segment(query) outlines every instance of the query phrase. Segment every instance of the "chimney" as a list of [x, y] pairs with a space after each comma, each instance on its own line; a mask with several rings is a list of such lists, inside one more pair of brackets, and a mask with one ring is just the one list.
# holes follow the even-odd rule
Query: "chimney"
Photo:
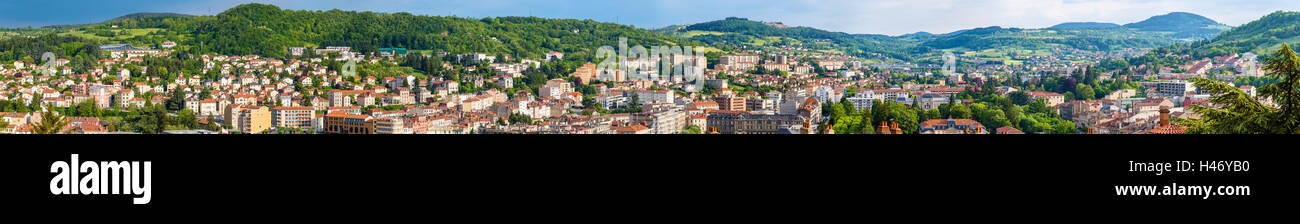
[[1170, 112], [1168, 108], [1166, 108], [1162, 107], [1159, 112], [1160, 112], [1160, 126], [1162, 127], [1169, 126], [1170, 120]]
[[811, 125], [810, 122], [804, 120], [803, 125], [804, 134], [815, 134], [815, 131], [811, 129]]

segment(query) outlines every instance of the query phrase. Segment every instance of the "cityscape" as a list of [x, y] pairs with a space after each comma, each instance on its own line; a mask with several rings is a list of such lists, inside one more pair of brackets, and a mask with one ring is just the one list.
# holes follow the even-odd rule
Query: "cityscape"
[[647, 28], [605, 20], [527, 16], [478, 17], [371, 11], [288, 9], [272, 3], [246, 3], [204, 15], [143, 11], [93, 23], [0, 27], [0, 134], [724, 134], [763, 135], [794, 134], [968, 135], [1041, 134], [1296, 134], [1300, 129], [1300, 61], [1291, 46], [1300, 43], [1300, 11], [1280, 7], [1241, 24], [1225, 24], [1193, 12], [1152, 11], [1145, 19], [1119, 22], [1066, 21], [1054, 26], [1033, 28], [995, 26], [971, 27], [947, 33], [858, 34], [769, 20], [772, 15], [721, 15], [711, 20]]

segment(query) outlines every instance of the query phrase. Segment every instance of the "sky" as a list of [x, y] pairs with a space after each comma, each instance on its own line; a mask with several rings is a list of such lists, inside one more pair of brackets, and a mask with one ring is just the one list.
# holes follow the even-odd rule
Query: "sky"
[[1300, 11], [1300, 1], [1294, 0], [241, 0], [136, 0], [116, 1], [94, 0], [0, 0], [0, 27], [18, 27], [94, 23], [137, 12], [170, 12], [197, 15], [214, 15], [239, 4], [250, 3], [273, 4], [285, 9], [306, 10], [324, 10], [335, 9], [384, 12], [408, 12], [419, 15], [454, 15], [464, 17], [534, 16], [550, 18], [590, 19], [605, 22], [613, 22], [651, 29], [672, 25], [691, 24], [735, 17], [858, 34], [875, 34], [898, 35], [917, 32], [944, 33], [965, 29], [993, 26], [1028, 28], [1042, 28], [1065, 22], [1107, 22], [1124, 24], [1171, 12], [1192, 12], [1235, 27], [1276, 11]]

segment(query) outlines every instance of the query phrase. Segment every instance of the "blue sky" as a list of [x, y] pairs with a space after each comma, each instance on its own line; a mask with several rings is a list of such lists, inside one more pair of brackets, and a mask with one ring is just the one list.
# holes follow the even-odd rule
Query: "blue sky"
[[239, 4], [252, 2], [273, 4], [287, 9], [314, 10], [336, 9], [387, 12], [409, 12], [420, 15], [454, 15], [466, 17], [527, 16], [586, 19], [627, 24], [645, 28], [655, 28], [668, 25], [697, 23], [735, 16], [765, 21], [778, 21], [790, 25], [807, 26], [836, 31], [896, 35], [921, 31], [936, 33], [944, 33], [962, 29], [992, 26], [1035, 28], [1045, 27], [1064, 22], [1096, 22], [1131, 23], [1156, 15], [1177, 11], [1193, 12], [1235, 27], [1277, 10], [1300, 11], [1300, 1], [1292, 0], [762, 0], [241, 0], [138, 0], [116, 1], [92, 0], [0, 0], [0, 27], [17, 27], [98, 22], [134, 12], [171, 12], [201, 15], [215, 14]]

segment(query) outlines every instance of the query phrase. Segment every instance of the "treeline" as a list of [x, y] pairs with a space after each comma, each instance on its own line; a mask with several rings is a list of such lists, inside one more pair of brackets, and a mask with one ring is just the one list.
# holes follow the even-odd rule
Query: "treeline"
[[1260, 19], [1222, 33], [1211, 41], [1198, 46], [1192, 54], [1197, 57], [1213, 57], [1260, 50], [1271, 50], [1262, 48], [1269, 48], [1290, 41], [1294, 43], [1293, 38], [1300, 36], [1300, 12], [1289, 12], [1279, 11], [1266, 16]]
[[377, 52], [379, 48], [402, 48], [463, 53], [505, 54], [516, 58], [529, 57], [540, 57], [547, 51], [567, 52], [590, 51], [601, 46], [616, 46], [620, 37], [627, 38], [630, 45], [654, 46], [659, 45], [689, 44], [675, 38], [628, 26], [587, 20], [561, 19], [547, 19], [531, 17], [508, 17], [475, 19], [435, 16], [419, 16], [406, 13], [386, 13], [333, 10], [325, 11], [283, 10], [273, 5], [243, 4], [215, 16], [126, 19], [108, 24], [118, 24], [133, 28], [163, 28], [193, 36], [181, 43], [192, 46], [191, 50], [197, 53], [213, 52], [233, 55], [254, 54], [275, 57], [286, 56], [290, 47], [347, 46], [358, 52]]

